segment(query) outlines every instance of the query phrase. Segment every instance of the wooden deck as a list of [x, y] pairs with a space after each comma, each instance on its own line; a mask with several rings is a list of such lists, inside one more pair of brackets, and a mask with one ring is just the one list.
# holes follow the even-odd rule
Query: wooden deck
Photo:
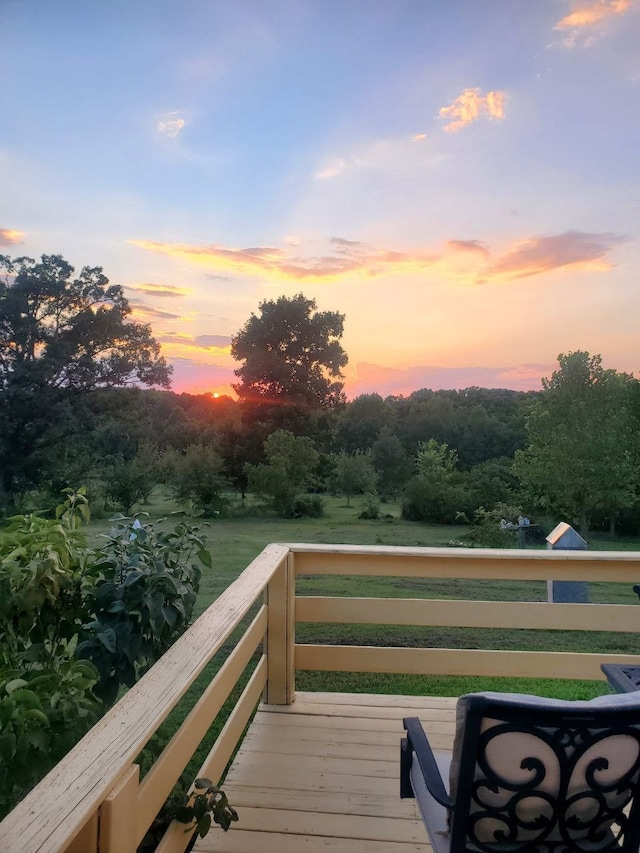
[[226, 834], [215, 828], [194, 847], [200, 853], [430, 853], [431, 849], [414, 801], [399, 799], [399, 745], [403, 732], [402, 717], [420, 716], [435, 748], [451, 749], [455, 724], [455, 698], [321, 693], [299, 693], [291, 706], [261, 705], [226, 777], [224, 787], [239, 814], [239, 822]]

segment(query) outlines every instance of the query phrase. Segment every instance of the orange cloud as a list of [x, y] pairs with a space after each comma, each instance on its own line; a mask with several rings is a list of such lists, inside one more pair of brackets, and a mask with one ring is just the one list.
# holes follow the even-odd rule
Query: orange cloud
[[446, 243], [448, 248], [453, 251], [467, 252], [481, 255], [485, 257], [489, 255], [489, 250], [485, 243], [477, 240], [450, 240]]
[[171, 298], [175, 298], [185, 296], [191, 292], [190, 290], [169, 285], [146, 283], [141, 284], [131, 285], [126, 286], [126, 290], [143, 293], [147, 295]]
[[558, 269], [569, 269], [587, 271], [608, 271], [613, 265], [606, 257], [616, 245], [625, 239], [615, 234], [602, 234], [574, 231], [568, 231], [561, 234], [552, 236], [531, 238], [521, 242], [490, 266], [486, 273], [478, 281], [510, 280], [538, 275]]
[[24, 242], [25, 233], [19, 230], [0, 228], [0, 246], [7, 246], [20, 244]]
[[271, 247], [263, 247], [240, 249], [222, 247], [218, 245], [196, 246], [185, 244], [171, 244], [139, 240], [128, 241], [144, 249], [188, 260], [193, 263], [240, 274], [267, 276], [272, 279], [283, 281], [301, 281], [305, 280], [326, 281], [341, 279], [354, 274], [376, 276], [388, 273], [402, 273], [419, 272], [432, 266], [439, 260], [438, 256], [420, 252], [412, 253], [391, 252], [340, 238], [332, 238], [332, 243], [337, 247], [332, 254], [307, 258], [291, 255], [287, 250]]
[[504, 116], [504, 109], [506, 97], [505, 92], [499, 91], [490, 91], [483, 97], [478, 88], [467, 88], [450, 105], [439, 110], [439, 115], [443, 118], [452, 120], [442, 128], [447, 132], [456, 132], [474, 122], [483, 116], [502, 120]]
[[596, 2], [584, 3], [576, 7], [573, 12], [563, 18], [553, 28], [557, 30], [590, 27], [610, 17], [625, 14], [633, 5], [633, 0], [594, 0]]
[[618, 235], [568, 231], [563, 234], [523, 239], [508, 247], [492, 261], [489, 247], [481, 241], [453, 239], [448, 241], [443, 248], [415, 250], [400, 252], [338, 237], [331, 238], [329, 251], [319, 256], [303, 256], [301, 245], [284, 249], [268, 247], [242, 249], [140, 241], [130, 242], [147, 250], [183, 259], [193, 263], [244, 275], [253, 275], [272, 280], [291, 282], [312, 281], [340, 281], [355, 277], [400, 276], [428, 272], [465, 284], [507, 281], [546, 273], [556, 269], [603, 271], [612, 268], [608, 255], [624, 239]]

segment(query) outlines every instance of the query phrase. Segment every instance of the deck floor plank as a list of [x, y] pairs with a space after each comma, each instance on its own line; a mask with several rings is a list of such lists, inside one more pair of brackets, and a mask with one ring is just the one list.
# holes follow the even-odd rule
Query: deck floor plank
[[437, 749], [451, 749], [455, 727], [455, 698], [298, 693], [293, 706], [260, 706], [223, 784], [231, 803], [238, 808], [239, 820], [227, 834], [215, 829], [196, 844], [195, 853], [432, 853], [414, 801], [399, 799], [399, 742], [403, 734], [402, 717], [419, 716]]

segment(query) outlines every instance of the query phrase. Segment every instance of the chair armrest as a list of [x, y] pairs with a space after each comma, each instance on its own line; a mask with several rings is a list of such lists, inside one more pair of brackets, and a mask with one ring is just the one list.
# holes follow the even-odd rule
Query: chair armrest
[[401, 746], [401, 798], [415, 797], [410, 778], [410, 773], [414, 754], [426, 786], [432, 797], [441, 805], [449, 809], [453, 809], [453, 802], [447, 792], [433, 752], [421, 723], [417, 717], [403, 718], [403, 725], [407, 733], [407, 737], [402, 739]]

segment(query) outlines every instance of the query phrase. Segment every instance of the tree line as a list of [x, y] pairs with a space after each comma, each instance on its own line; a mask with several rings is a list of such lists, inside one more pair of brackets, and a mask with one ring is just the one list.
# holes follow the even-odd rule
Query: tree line
[[84, 268], [79, 275], [60, 256], [43, 256], [41, 260], [0, 258], [0, 444], [0, 503], [8, 514], [26, 505], [55, 503], [62, 488], [86, 484], [95, 507], [104, 504], [126, 510], [146, 499], [157, 482], [169, 484], [179, 501], [210, 514], [224, 512], [233, 491], [242, 499], [249, 491], [284, 516], [322, 513], [322, 492], [372, 495], [369, 513], [375, 518], [377, 501], [400, 499], [405, 518], [438, 523], [494, 519], [519, 514], [569, 520], [586, 532], [591, 526], [639, 532], [640, 393], [634, 376], [603, 368], [601, 357], [580, 351], [559, 356], [558, 368], [537, 393], [471, 387], [460, 391], [419, 390], [404, 398], [365, 394], [347, 402], [342, 385], [347, 356], [341, 345], [345, 316], [333, 311], [318, 311], [315, 301], [301, 294], [264, 301], [232, 339], [232, 353], [238, 362], [237, 399], [170, 392], [170, 371], [148, 326], [131, 322], [122, 289], [109, 283], [100, 268]]

